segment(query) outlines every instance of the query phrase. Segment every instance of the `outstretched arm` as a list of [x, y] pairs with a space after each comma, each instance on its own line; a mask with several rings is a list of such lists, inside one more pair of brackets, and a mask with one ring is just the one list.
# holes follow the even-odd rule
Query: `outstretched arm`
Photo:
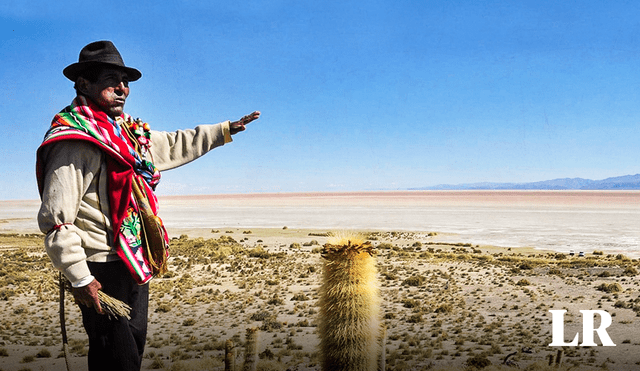
[[151, 130], [151, 140], [152, 144], [150, 148], [151, 157], [158, 170], [162, 171], [172, 169], [190, 162], [200, 157], [216, 147], [232, 141], [231, 135], [245, 130], [245, 125], [259, 118], [260, 112], [256, 111], [234, 122], [226, 121], [220, 124], [208, 125], [201, 125], [197, 126], [193, 129], [179, 130], [170, 133]]

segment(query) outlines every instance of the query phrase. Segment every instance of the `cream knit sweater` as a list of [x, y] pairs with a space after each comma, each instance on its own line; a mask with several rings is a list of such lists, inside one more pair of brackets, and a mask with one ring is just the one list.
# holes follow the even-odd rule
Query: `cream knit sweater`
[[[45, 248], [54, 266], [61, 271], [71, 282], [75, 288], [89, 283], [93, 279], [86, 262], [105, 262], [119, 259], [112, 245], [113, 237], [109, 208], [105, 154], [96, 146], [88, 142], [67, 140], [51, 144], [43, 149], [44, 169], [44, 183], [41, 207], [38, 216], [39, 229], [44, 233], [48, 233], [45, 239]], [[172, 169], [192, 161], [205, 154], [212, 149], [231, 141], [229, 130], [229, 120], [220, 124], [198, 126], [194, 129], [176, 131], [171, 133], [151, 131], [151, 159], [160, 171]], [[64, 225], [59, 228], [53, 229], [56, 225]]]

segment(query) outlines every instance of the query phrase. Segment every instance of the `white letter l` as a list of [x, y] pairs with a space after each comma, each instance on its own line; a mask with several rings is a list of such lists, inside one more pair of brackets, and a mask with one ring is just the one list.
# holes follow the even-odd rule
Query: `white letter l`
[[579, 333], [576, 333], [575, 337], [571, 343], [564, 343], [564, 314], [567, 310], [549, 310], [552, 314], [552, 343], [548, 346], [577, 346], [579, 341]]

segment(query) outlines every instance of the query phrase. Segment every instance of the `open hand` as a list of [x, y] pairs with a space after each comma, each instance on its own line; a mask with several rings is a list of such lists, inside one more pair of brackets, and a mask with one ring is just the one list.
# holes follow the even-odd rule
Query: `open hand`
[[246, 125], [260, 117], [260, 112], [258, 111], [254, 111], [254, 112], [248, 115], [242, 117], [240, 120], [231, 122], [230, 125], [230, 133], [233, 135], [246, 129], [245, 126]]

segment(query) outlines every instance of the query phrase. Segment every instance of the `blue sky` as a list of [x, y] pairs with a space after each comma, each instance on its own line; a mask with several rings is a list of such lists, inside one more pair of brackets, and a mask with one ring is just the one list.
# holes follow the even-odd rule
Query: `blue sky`
[[630, 1], [226, 1], [172, 1], [107, 1], [11, 2], [0, 7], [0, 129], [0, 199], [38, 199], [34, 173], [35, 151], [54, 114], [73, 99], [72, 83], [60, 73], [64, 67], [76, 61], [81, 47], [95, 40], [112, 39], [127, 64], [141, 70], [144, 77], [133, 83], [125, 111], [150, 123], [155, 130], [173, 130], [238, 118], [257, 109], [263, 113], [261, 119], [253, 123], [231, 143], [186, 166], [164, 173], [158, 195], [272, 192], [378, 190], [477, 182], [525, 182], [567, 177], [598, 178], [640, 173], [640, 93], [640, 2]]

